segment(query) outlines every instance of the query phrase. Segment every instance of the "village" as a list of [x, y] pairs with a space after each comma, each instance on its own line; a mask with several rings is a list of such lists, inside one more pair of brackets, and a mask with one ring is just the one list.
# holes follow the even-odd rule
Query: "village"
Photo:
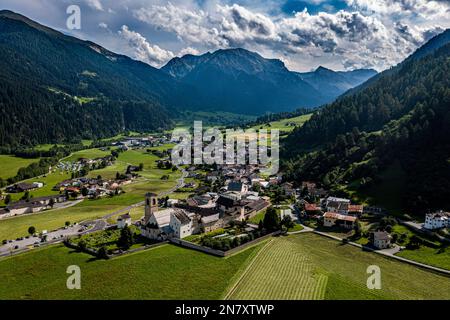
[[[168, 242], [210, 254], [224, 256], [272, 236], [310, 231], [374, 250], [395, 254], [404, 249], [431, 243], [430, 238], [436, 238], [443, 243], [449, 241], [447, 235], [441, 231], [449, 228], [450, 214], [445, 212], [426, 213], [423, 224], [401, 220], [392, 216], [383, 208], [359, 204], [309, 181], [284, 181], [282, 173], [266, 177], [261, 165], [192, 165], [176, 166], [171, 163], [170, 148], [153, 148], [170, 144], [166, 137], [151, 138], [134, 137], [112, 142], [110, 146], [99, 148], [108, 155], [92, 159], [82, 157], [69, 161], [62, 161], [52, 170], [63, 170], [72, 172], [71, 178], [59, 182], [52, 186], [52, 195], [37, 197], [28, 196], [30, 192], [44, 187], [38, 179], [31, 183], [18, 183], [5, 189], [9, 193], [25, 193], [21, 200], [10, 203], [0, 211], [0, 219], [9, 218], [72, 206], [84, 200], [94, 201], [103, 198], [120, 197], [126, 187], [135, 184], [141, 177], [143, 165], [127, 165], [123, 172], [117, 172], [113, 178], [87, 176], [88, 172], [113, 166], [121, 153], [136, 150], [155, 157], [154, 167], [170, 172], [181, 171], [182, 175], [181, 183], [170, 193], [159, 194], [148, 192], [137, 206], [143, 206], [143, 216], [137, 217], [126, 211], [84, 224], [70, 223], [60, 230], [70, 229], [66, 232], [56, 231], [39, 235], [40, 241], [64, 241], [67, 245], [103, 258], [126, 253], [137, 248], [143, 249]], [[24, 249], [30, 240], [21, 238], [16, 240], [3, 240], [11, 248]], [[405, 232], [400, 225], [415, 231], [413, 235]], [[163, 175], [160, 180], [165, 180], [168, 175]]]

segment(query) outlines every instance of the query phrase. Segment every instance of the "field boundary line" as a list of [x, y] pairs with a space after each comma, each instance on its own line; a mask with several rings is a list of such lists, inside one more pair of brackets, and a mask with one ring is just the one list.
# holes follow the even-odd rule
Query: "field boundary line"
[[254, 257], [252, 261], [249, 263], [241, 275], [236, 281], [236, 283], [232, 286], [228, 292], [224, 297], [223, 300], [228, 300], [228, 299], [232, 293], [233, 294], [237, 287], [241, 282], [244, 276], [248, 273], [250, 268], [254, 263], [255, 261], [267, 246], [271, 243], [272, 243], [273, 239], [270, 239], [260, 250]]

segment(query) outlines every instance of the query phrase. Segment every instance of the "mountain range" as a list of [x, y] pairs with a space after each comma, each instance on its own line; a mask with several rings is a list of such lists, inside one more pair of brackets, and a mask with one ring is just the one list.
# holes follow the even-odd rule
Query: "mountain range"
[[206, 106], [209, 109], [258, 115], [269, 112], [291, 111], [301, 107], [316, 107], [331, 102], [337, 97], [352, 88], [362, 83], [376, 74], [376, 70], [357, 70], [349, 72], [337, 72], [321, 67], [314, 72], [304, 73], [293, 72], [287, 69], [283, 62], [277, 59], [267, 59], [254, 52], [238, 48], [218, 51], [201, 55], [186, 55], [180, 58], [174, 58], [161, 69], [179, 81], [195, 88], [202, 93], [208, 102]]
[[169, 128], [177, 117], [182, 118], [185, 111], [215, 112], [220, 111], [252, 115], [292, 110], [301, 107], [316, 107], [332, 101], [341, 94], [375, 74], [373, 70], [360, 70], [346, 73], [320, 68], [314, 72], [302, 74], [289, 71], [280, 60], [263, 58], [259, 54], [239, 48], [218, 51], [198, 56], [189, 55], [171, 60], [167, 65], [160, 69], [122, 55], [114, 53], [92, 42], [80, 40], [47, 27], [11, 11], [3, 10], [0, 14], [0, 61], [1, 75], [0, 96], [2, 103], [0, 126], [0, 146], [26, 145], [48, 142], [76, 141], [82, 138], [94, 139], [118, 133], [126, 129], [144, 131]]

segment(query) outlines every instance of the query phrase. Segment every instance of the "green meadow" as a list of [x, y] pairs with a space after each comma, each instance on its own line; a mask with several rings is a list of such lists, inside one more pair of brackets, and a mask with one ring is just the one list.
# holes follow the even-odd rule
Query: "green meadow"
[[[450, 299], [450, 277], [433, 273], [407, 264], [383, 257], [374, 253], [365, 252], [358, 248], [311, 233], [307, 233], [272, 239], [260, 252], [226, 295], [227, 299], [343, 299], [347, 300], [360, 299], [374, 299], [378, 300], [393, 299]], [[373, 265], [379, 266], [381, 271], [381, 290], [371, 290], [367, 288], [367, 281], [368, 277], [367, 268]]]
[[[77, 253], [61, 245], [57, 245], [47, 248], [39, 249], [25, 254], [0, 260], [0, 273], [2, 277], [0, 284], [0, 300], [17, 299], [153, 299], [219, 299], [234, 277], [251, 259], [258, 248], [253, 247], [228, 258], [220, 258], [170, 245], [163, 246], [109, 260], [97, 260], [88, 255], [81, 253]], [[67, 277], [66, 268], [71, 265], [78, 265], [81, 270], [81, 290], [68, 290], [66, 286]]]
[[15, 176], [20, 168], [26, 167], [33, 163], [38, 162], [39, 162], [39, 159], [28, 159], [7, 155], [0, 155], [0, 178], [5, 179], [11, 178]]
[[[450, 278], [418, 268], [313, 234], [309, 233], [273, 238], [226, 258], [220, 258], [172, 245], [167, 245], [107, 260], [99, 260], [85, 254], [76, 252], [61, 245], [55, 245], [0, 260], [0, 273], [3, 277], [0, 283], [0, 299], [190, 299], [314, 299], [341, 299], [345, 300], [364, 299], [450, 299]], [[70, 265], [78, 265], [81, 270], [81, 290], [67, 290], [66, 285], [67, 275], [66, 268]], [[367, 289], [367, 267], [378, 265], [381, 271], [381, 290]]]

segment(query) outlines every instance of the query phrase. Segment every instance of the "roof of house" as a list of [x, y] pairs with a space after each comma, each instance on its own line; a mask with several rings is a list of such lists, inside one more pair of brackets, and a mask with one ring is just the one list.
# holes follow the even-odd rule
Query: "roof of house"
[[241, 192], [243, 187], [243, 183], [239, 182], [230, 182], [228, 185], [228, 191], [232, 191]]
[[119, 216], [118, 221], [131, 219], [131, 217], [129, 213]]
[[201, 222], [206, 224], [209, 223], [214, 222], [219, 220], [220, 216], [218, 213], [217, 214], [209, 215], [210, 216], [205, 216], [201, 218]]
[[337, 210], [348, 210], [349, 206], [349, 204], [345, 202], [335, 201], [328, 201], [327, 203], [327, 207], [330, 208], [335, 208]]
[[350, 200], [348, 199], [342, 198], [332, 197], [328, 197], [327, 200], [327, 202], [340, 202], [350, 204]]
[[174, 210], [173, 208], [169, 208], [164, 210], [153, 212], [153, 216], [154, 216], [157, 222], [159, 228], [162, 228], [170, 224], [170, 220], [171, 214]]
[[388, 232], [384, 231], [378, 231], [373, 233], [374, 237], [374, 240], [390, 240], [391, 238], [390, 234]]
[[316, 204], [313, 204], [305, 203], [305, 211], [319, 211], [319, 209]]
[[191, 220], [188, 216], [184, 211], [185, 210], [177, 209], [175, 210], [174, 210], [172, 214], [173, 214], [179, 222], [183, 225], [187, 224], [191, 222]]
[[259, 211], [268, 206], [269, 204], [268, 202], [263, 199], [259, 199], [255, 201], [253, 201], [251, 202], [246, 205], [247, 211], [251, 212], [254, 211]]
[[363, 211], [363, 207], [364, 209], [363, 205], [349, 205], [348, 207], [348, 211], [351, 212], [360, 212], [362, 213]]
[[432, 213], [425, 215], [427, 216], [435, 219], [450, 218], [450, 213], [441, 211], [433, 213]]
[[217, 203], [218, 205], [222, 205], [229, 208], [235, 206], [239, 204], [239, 202], [238, 200], [234, 200], [230, 198], [224, 196], [220, 196], [217, 201]]
[[27, 183], [19, 183], [15, 186], [17, 186], [17, 188], [19, 188], [23, 190], [34, 189], [35, 187], [35, 185]]
[[333, 219], [338, 220], [345, 221], [354, 222], [358, 219], [357, 218], [352, 216], [342, 215], [337, 213], [331, 212], [327, 212], [322, 216], [325, 218]]

